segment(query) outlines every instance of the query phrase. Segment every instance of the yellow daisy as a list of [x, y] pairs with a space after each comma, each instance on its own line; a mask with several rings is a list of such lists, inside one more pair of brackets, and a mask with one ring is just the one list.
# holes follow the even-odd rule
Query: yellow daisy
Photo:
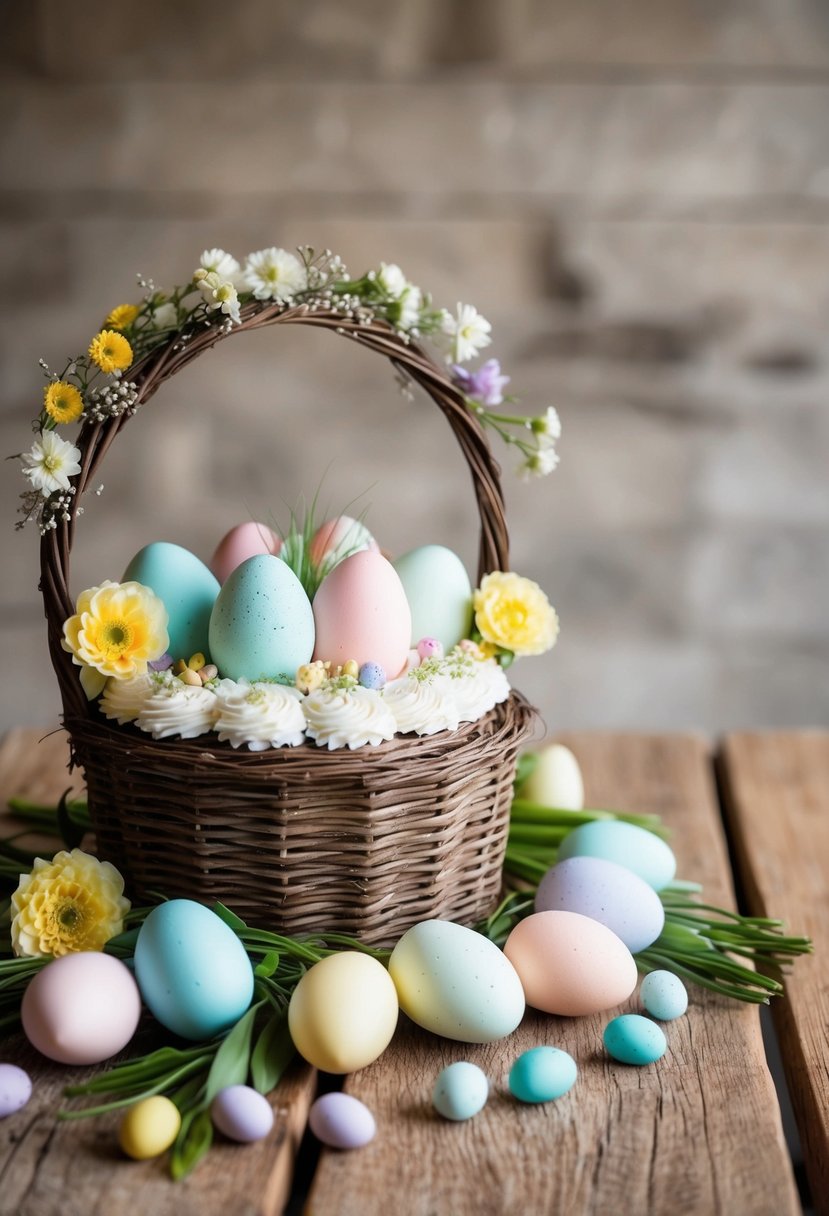
[[129, 328], [133, 323], [138, 315], [139, 311], [139, 307], [131, 304], [121, 304], [112, 309], [105, 321], [105, 325], [119, 331]]
[[56, 423], [71, 423], [77, 420], [83, 411], [83, 399], [77, 388], [63, 381], [56, 381], [47, 386], [44, 390], [44, 406], [46, 411]]
[[116, 331], [104, 329], [91, 342], [88, 353], [90, 357], [103, 372], [110, 373], [127, 369], [133, 361], [133, 352], [130, 344], [124, 336]]

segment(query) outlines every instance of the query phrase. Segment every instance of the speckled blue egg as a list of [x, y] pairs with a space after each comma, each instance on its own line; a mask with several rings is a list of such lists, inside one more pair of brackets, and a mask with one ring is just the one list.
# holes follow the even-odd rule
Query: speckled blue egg
[[122, 581], [136, 581], [151, 588], [163, 601], [168, 613], [169, 653], [175, 658], [187, 659], [196, 652], [209, 653], [209, 624], [212, 610], [220, 588], [218, 581], [205, 564], [187, 549], [168, 542], [154, 542], [141, 549], [131, 560], [124, 573]]
[[135, 977], [143, 1000], [157, 1020], [174, 1033], [189, 1040], [202, 1041], [228, 1030], [248, 1008], [252, 999], [254, 982], [252, 966], [242, 943], [233, 931], [209, 908], [190, 900], [178, 899], [160, 904], [149, 913], [139, 932], [134, 953]]
[[28, 1074], [18, 1066], [8, 1063], [0, 1063], [0, 1119], [15, 1113], [24, 1107], [30, 1099], [32, 1092], [32, 1083]]
[[215, 1096], [210, 1109], [211, 1119], [215, 1127], [228, 1138], [240, 1143], [251, 1143], [264, 1138], [271, 1131], [274, 1122], [273, 1109], [265, 1096], [247, 1085], [237, 1084], [223, 1089]]
[[520, 1101], [526, 1103], [542, 1103], [560, 1098], [570, 1090], [576, 1081], [578, 1071], [576, 1063], [568, 1053], [550, 1046], [540, 1046], [522, 1053], [513, 1064], [509, 1076], [509, 1087], [512, 1094]]
[[284, 561], [272, 555], [257, 555], [246, 560], [232, 572], [218, 594], [210, 620], [209, 639], [210, 654], [221, 675], [235, 680], [246, 678], [250, 680], [284, 678], [293, 681], [298, 667], [310, 661], [313, 653], [315, 637], [314, 617], [310, 602], [298, 578]]
[[678, 976], [667, 970], [657, 970], [647, 974], [642, 981], [640, 988], [640, 999], [644, 1008], [651, 1016], [663, 1021], [673, 1020], [683, 1015], [688, 1008], [688, 996], [686, 988]]
[[487, 1077], [479, 1067], [469, 1062], [459, 1061], [444, 1068], [438, 1076], [433, 1090], [432, 1101], [435, 1108], [445, 1119], [458, 1122], [470, 1119], [484, 1107], [488, 1098], [489, 1088]]
[[656, 1062], [664, 1055], [667, 1048], [667, 1042], [664, 1032], [652, 1021], [637, 1014], [623, 1014], [610, 1021], [604, 1030], [603, 1039], [606, 1050], [616, 1060], [626, 1064], [642, 1066]]
[[655, 890], [631, 870], [603, 858], [579, 856], [560, 862], [550, 869], [540, 882], [535, 899], [535, 911], [566, 911], [579, 913], [605, 925], [619, 937], [633, 954], [645, 949], [658, 938], [664, 925], [665, 916], [663, 904]]
[[371, 662], [367, 662], [362, 665], [359, 670], [358, 677], [359, 682], [362, 686], [370, 689], [379, 690], [383, 688], [387, 682], [385, 669], [379, 664]]
[[347, 1093], [336, 1091], [322, 1095], [312, 1104], [309, 1114], [309, 1126], [313, 1134], [323, 1143], [330, 1147], [342, 1150], [351, 1150], [366, 1146], [376, 1135], [376, 1122], [370, 1110], [358, 1099]]
[[611, 820], [599, 820], [582, 825], [566, 835], [559, 848], [558, 857], [560, 861], [577, 856], [589, 856], [603, 858], [630, 869], [658, 892], [673, 880], [676, 870], [676, 860], [669, 846], [652, 832], [632, 824]]

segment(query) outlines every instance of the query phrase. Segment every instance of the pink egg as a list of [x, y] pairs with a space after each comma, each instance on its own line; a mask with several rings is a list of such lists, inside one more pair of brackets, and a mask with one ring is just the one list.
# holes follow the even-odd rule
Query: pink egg
[[268, 526], [259, 522], [247, 521], [232, 528], [223, 538], [217, 547], [209, 564], [211, 570], [220, 583], [224, 583], [231, 573], [248, 558], [263, 554], [278, 555], [281, 549], [282, 542], [279, 536]]
[[579, 1016], [610, 1009], [628, 998], [636, 986], [638, 969], [631, 953], [617, 935], [604, 925], [579, 913], [563, 911], [544, 911], [528, 916], [513, 929], [504, 945], [504, 953], [519, 975], [529, 1005], [544, 1012], [566, 1016]]
[[334, 563], [358, 551], [368, 550], [379, 553], [379, 547], [364, 524], [346, 515], [342, 515], [323, 523], [314, 534], [309, 547], [309, 554], [314, 564], [318, 566], [327, 558]]
[[401, 581], [391, 564], [377, 552], [366, 550], [347, 557], [326, 576], [319, 588], [313, 602], [316, 637], [314, 659], [329, 660], [336, 665], [353, 658], [359, 666], [371, 662], [382, 666], [389, 680], [395, 678], [407, 662], [411, 629], [411, 612]]
[[30, 981], [22, 1000], [21, 1019], [25, 1034], [34, 1047], [44, 1055], [60, 1063], [75, 1065], [94, 1064], [110, 1058], [125, 1047], [135, 1033], [141, 1012], [140, 994], [134, 978], [124, 963], [109, 955], [98, 952], [81, 952], [62, 956], [49, 963]]

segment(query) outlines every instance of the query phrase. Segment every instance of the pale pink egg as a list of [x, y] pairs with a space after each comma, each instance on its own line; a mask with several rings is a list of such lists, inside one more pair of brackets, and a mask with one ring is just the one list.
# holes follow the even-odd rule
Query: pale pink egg
[[359, 666], [371, 662], [383, 667], [389, 680], [395, 678], [406, 664], [411, 633], [411, 612], [401, 581], [391, 564], [377, 552], [366, 550], [346, 558], [325, 577], [313, 601], [316, 636], [314, 659], [330, 660], [334, 666], [353, 658]]
[[342, 559], [359, 551], [368, 550], [379, 553], [379, 546], [363, 523], [345, 515], [323, 522], [316, 531], [310, 543], [309, 552], [312, 561], [317, 567], [326, 560], [328, 565], [332, 566]]
[[610, 1009], [628, 998], [636, 986], [638, 969], [631, 953], [618, 936], [603, 924], [581, 914], [558, 910], [536, 913], [519, 922], [507, 938], [504, 953], [519, 975], [528, 1005], [548, 1013], [566, 1016], [579, 1016]]
[[251, 557], [266, 554], [278, 556], [282, 543], [280, 537], [268, 526], [259, 522], [247, 521], [232, 528], [223, 538], [217, 547], [209, 564], [211, 570], [220, 583], [224, 583], [232, 572], [245, 561]]

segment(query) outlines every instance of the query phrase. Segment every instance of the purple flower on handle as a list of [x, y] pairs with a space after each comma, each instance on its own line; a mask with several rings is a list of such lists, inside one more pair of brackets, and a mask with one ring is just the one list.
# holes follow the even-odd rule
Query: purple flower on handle
[[477, 371], [471, 372], [458, 365], [452, 367], [455, 382], [471, 398], [486, 406], [494, 406], [503, 403], [503, 389], [511, 377], [502, 375], [498, 359], [489, 359]]

